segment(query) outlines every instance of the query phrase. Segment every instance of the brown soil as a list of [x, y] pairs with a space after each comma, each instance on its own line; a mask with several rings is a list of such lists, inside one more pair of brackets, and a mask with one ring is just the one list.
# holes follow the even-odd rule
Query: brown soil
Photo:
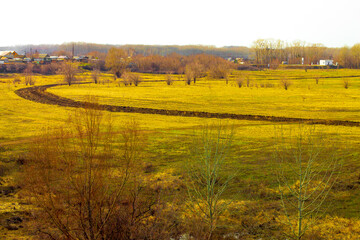
[[80, 108], [85, 107], [96, 108], [112, 112], [127, 112], [132, 113], [155, 114], [173, 116], [194, 117], [207, 118], [230, 119], [244, 120], [261, 121], [281, 122], [292, 123], [320, 124], [327, 125], [356, 126], [356, 127], [360, 126], [360, 122], [339, 120], [310, 119], [298, 118], [279, 117], [275, 116], [253, 115], [223, 113], [217, 113], [193, 111], [170, 110], [149, 108], [144, 108], [124, 106], [119, 106], [100, 104], [91, 104], [87, 102], [77, 101], [63, 97], [47, 92], [45, 89], [61, 85], [63, 84], [52, 84], [50, 85], [45, 85], [19, 89], [15, 91], [17, 95], [25, 99], [40, 103], [56, 105], [66, 107], [71, 107]]

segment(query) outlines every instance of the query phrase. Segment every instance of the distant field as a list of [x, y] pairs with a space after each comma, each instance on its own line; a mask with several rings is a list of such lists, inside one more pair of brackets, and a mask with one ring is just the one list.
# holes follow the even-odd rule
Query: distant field
[[[164, 109], [173, 110], [204, 111], [218, 113], [254, 114], [259, 115], [289, 117], [360, 121], [360, 71], [354, 70], [317, 70], [299, 71], [289, 70], [287, 71], [274, 71], [248, 72], [250, 79], [250, 87], [246, 87], [246, 79], [241, 88], [236, 85], [237, 74], [243, 74], [236, 71], [226, 86], [225, 80], [199, 79], [195, 85], [188, 86], [182, 81], [175, 81], [172, 86], [167, 86], [164, 81], [165, 75], [143, 75], [143, 82], [137, 87], [126, 87], [120, 82], [112, 83], [66, 86], [61, 86], [47, 90], [58, 95], [77, 100], [83, 100], [86, 95], [96, 95], [101, 103], [114, 105]], [[279, 83], [285, 76], [291, 83], [290, 89], [284, 90]], [[343, 85], [346, 78], [350, 83], [350, 87], [346, 90]], [[315, 77], [320, 77], [317, 85]], [[180, 76], [175, 76], [173, 80], [177, 80]]]

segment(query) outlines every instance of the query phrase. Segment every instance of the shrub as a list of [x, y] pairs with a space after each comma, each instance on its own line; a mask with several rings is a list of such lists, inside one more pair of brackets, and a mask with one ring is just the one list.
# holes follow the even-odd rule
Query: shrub
[[125, 74], [124, 72], [122, 76], [124, 85], [126, 86], [134, 84], [134, 86], [138, 86], [141, 82], [142, 80], [140, 75], [132, 73], [126, 72]]
[[320, 83], [319, 82], [319, 77], [316, 77], [315, 80], [316, 84]]
[[282, 87], [286, 90], [288, 90], [288, 89], [292, 84], [292, 82], [286, 78], [282, 78], [284, 79], [280, 80], [280, 86]]
[[168, 85], [172, 85], [173, 84], [173, 80], [171, 75], [169, 74], [166, 75], [166, 80], [165, 80], [167, 84]]
[[350, 86], [350, 81], [347, 79], [343, 79], [343, 85], [345, 89], [348, 89]]
[[14, 85], [22, 83], [20, 82], [22, 81], [18, 78], [15, 78], [13, 81], [13, 83]]
[[91, 78], [92, 78], [95, 84], [97, 84], [99, 79], [100, 71], [96, 69], [94, 70], [93, 70], [91, 74]]
[[240, 78], [239, 77], [236, 81], [237, 86], [240, 88], [243, 86], [244, 79]]

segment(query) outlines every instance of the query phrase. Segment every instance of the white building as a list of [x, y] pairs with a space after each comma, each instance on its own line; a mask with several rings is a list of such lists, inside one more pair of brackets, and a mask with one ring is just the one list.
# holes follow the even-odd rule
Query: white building
[[320, 60], [319, 65], [326, 66], [332, 66], [333, 64], [333, 60]]

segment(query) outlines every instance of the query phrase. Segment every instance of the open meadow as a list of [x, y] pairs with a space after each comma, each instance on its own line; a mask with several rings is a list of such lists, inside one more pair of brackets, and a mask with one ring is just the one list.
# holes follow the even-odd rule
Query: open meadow
[[[219, 221], [219, 231], [241, 233], [241, 239], [270, 239], [271, 235], [278, 239], [285, 239], [281, 232], [289, 230], [282, 222], [286, 221], [282, 210], [277, 178], [274, 169], [274, 152], [277, 147], [290, 143], [300, 130], [299, 123], [293, 122], [258, 121], [196, 117], [171, 116], [125, 112], [111, 112], [112, 128], [111, 133], [115, 140], [115, 148], [123, 145], [122, 129], [132, 121], [136, 121], [143, 136], [142, 157], [146, 171], [142, 176], [148, 181], [167, 191], [165, 197], [169, 204], [177, 199], [185, 199], [187, 195], [186, 187], [183, 181], [188, 160], [192, 158], [191, 152], [194, 147], [194, 139], [200, 136], [205, 125], [215, 129], [218, 125], [233, 132], [231, 145], [223, 167], [223, 176], [236, 174], [221, 198], [231, 202]], [[110, 74], [101, 74], [98, 85], [94, 83], [63, 85], [47, 88], [47, 92], [77, 101], [85, 101], [90, 96], [95, 96], [98, 103], [119, 106], [185, 111], [255, 115], [322, 120], [334, 120], [360, 122], [360, 70], [338, 69], [306, 70], [294, 70], [233, 71], [228, 79], [198, 78], [195, 84], [187, 85], [182, 75], [172, 75], [173, 83], [167, 86], [165, 74], [140, 74], [141, 80], [138, 86], [125, 86], [121, 79], [114, 80]], [[18, 186], [19, 174], [27, 157], [27, 152], [46, 131], [67, 126], [75, 111], [80, 109], [39, 103], [24, 99], [15, 94], [15, 90], [28, 87], [24, 83], [24, 76], [16, 74], [0, 74], [0, 186], [2, 193], [0, 200], [0, 218], [7, 219], [16, 216], [28, 216], [23, 219], [30, 219], [34, 217], [25, 214], [31, 208]], [[342, 167], [336, 170], [338, 174], [336, 182], [332, 185], [317, 224], [312, 226], [309, 231], [311, 239], [359, 239], [360, 232], [360, 126], [308, 124], [304, 126], [314, 128], [315, 136], [322, 139], [322, 151], [319, 156], [326, 159], [326, 152], [333, 152], [342, 163]], [[6, 230], [6, 223], [1, 224], [0, 239], [30, 239], [34, 237], [25, 222], [17, 231]], [[35, 75], [35, 86], [64, 83], [61, 75]], [[89, 72], [81, 73], [81, 82], [92, 82]], [[285, 135], [283, 143], [275, 136], [291, 130], [293, 135]], [[284, 89], [284, 80], [288, 86], [288, 90]], [[291, 172], [291, 168], [285, 168], [284, 172]], [[20, 78], [20, 83], [12, 80]], [[5, 194], [6, 188], [11, 190]]]

